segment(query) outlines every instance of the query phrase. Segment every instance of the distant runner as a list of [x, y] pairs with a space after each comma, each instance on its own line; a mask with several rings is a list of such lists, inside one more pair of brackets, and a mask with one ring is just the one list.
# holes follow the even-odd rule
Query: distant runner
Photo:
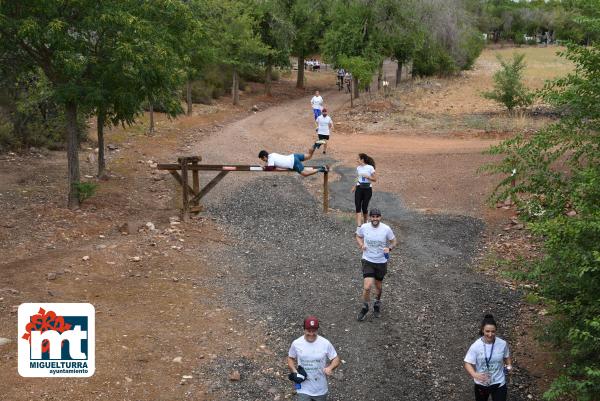
[[341, 361], [333, 345], [326, 339], [318, 335], [319, 322], [317, 318], [313, 316], [309, 316], [304, 321], [304, 334], [292, 342], [288, 353], [287, 364], [290, 371], [289, 379], [296, 383], [297, 401], [326, 401], [328, 390], [327, 376], [331, 376], [332, 372], [339, 366]]
[[357, 173], [357, 182], [352, 187], [352, 193], [354, 191], [357, 229], [363, 224], [367, 222], [367, 216], [368, 208], [372, 195], [372, 184], [370, 183], [377, 181], [374, 159], [364, 153], [358, 153], [358, 162], [359, 164], [356, 169]]
[[363, 252], [361, 261], [363, 273], [363, 288], [362, 297], [363, 305], [356, 319], [362, 322], [369, 311], [370, 293], [371, 289], [374, 283], [376, 291], [375, 300], [373, 306], [373, 314], [376, 318], [380, 317], [381, 300], [382, 292], [382, 282], [387, 272], [387, 264], [390, 251], [395, 247], [397, 242], [393, 232], [389, 226], [381, 222], [381, 213], [379, 209], [374, 208], [369, 211], [370, 223], [365, 223], [357, 230], [356, 237], [359, 247]]
[[316, 120], [318, 116], [322, 115], [321, 114], [321, 110], [323, 109], [324, 100], [320, 95], [319, 90], [315, 91], [315, 95], [311, 98], [311, 104], [313, 112], [314, 118]]
[[264, 170], [281, 170], [279, 171], [291, 170], [295, 171], [305, 177], [321, 172], [328, 172], [328, 166], [322, 166], [317, 168], [311, 167], [305, 167], [302, 162], [311, 159], [315, 150], [321, 144], [318, 142], [306, 153], [296, 153], [287, 155], [283, 155], [276, 153], [270, 153], [265, 150], [261, 150], [258, 155], [259, 159], [266, 163]]

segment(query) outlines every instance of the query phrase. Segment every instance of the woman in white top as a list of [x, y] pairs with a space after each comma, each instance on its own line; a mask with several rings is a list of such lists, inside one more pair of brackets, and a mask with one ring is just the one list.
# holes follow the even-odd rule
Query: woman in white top
[[355, 198], [356, 222], [358, 227], [367, 222], [368, 205], [372, 196], [372, 184], [370, 183], [377, 181], [375, 169], [375, 160], [363, 152], [358, 155], [358, 162], [359, 164], [356, 169], [357, 173], [357, 180], [352, 187], [352, 192], [354, 192]]
[[323, 108], [324, 99], [320, 96], [319, 90], [315, 91], [315, 95], [311, 98], [311, 103], [314, 117], [315, 121], [321, 114], [321, 111]]
[[464, 366], [466, 370], [473, 379], [475, 384], [474, 389], [476, 401], [488, 401], [490, 394], [493, 401], [507, 401], [507, 395], [506, 374], [512, 371], [512, 364], [509, 350], [507, 342], [496, 336], [497, 325], [492, 315], [489, 314], [484, 317], [480, 327], [480, 338], [475, 341], [470, 347], [464, 359]]

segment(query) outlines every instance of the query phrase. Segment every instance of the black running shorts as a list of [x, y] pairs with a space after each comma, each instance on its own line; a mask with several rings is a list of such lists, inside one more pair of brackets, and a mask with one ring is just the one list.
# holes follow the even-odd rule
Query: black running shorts
[[383, 281], [384, 278], [387, 272], [387, 263], [375, 263], [368, 261], [364, 259], [361, 259], [363, 274], [363, 278], [373, 277], [378, 281]]

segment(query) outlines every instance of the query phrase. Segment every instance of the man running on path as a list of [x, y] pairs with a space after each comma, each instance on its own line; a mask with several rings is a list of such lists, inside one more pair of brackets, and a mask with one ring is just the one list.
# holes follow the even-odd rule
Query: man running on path
[[[339, 366], [341, 361], [333, 345], [326, 339], [318, 335], [319, 322], [317, 318], [313, 316], [309, 316], [304, 321], [304, 335], [293, 341], [288, 353], [287, 364], [291, 373], [288, 378], [296, 383], [297, 401], [326, 401], [328, 390], [327, 376], [330, 376], [335, 369]], [[331, 361], [328, 366], [327, 361]]]
[[263, 169], [267, 171], [275, 170], [284, 171], [293, 170], [305, 177], [315, 174], [319, 172], [324, 172], [328, 171], [328, 166], [322, 166], [317, 168], [311, 167], [305, 167], [302, 162], [311, 159], [314, 153], [315, 149], [322, 144], [318, 142], [306, 153], [296, 153], [288, 155], [283, 155], [276, 153], [269, 153], [265, 150], [261, 150], [258, 155], [259, 160], [260, 159], [267, 164]]
[[359, 247], [363, 252], [361, 261], [363, 273], [363, 288], [362, 297], [363, 305], [356, 319], [362, 322], [369, 311], [370, 293], [371, 289], [374, 283], [376, 289], [375, 300], [373, 307], [373, 314], [377, 319], [380, 315], [382, 288], [382, 282], [387, 272], [387, 264], [389, 256], [389, 252], [395, 247], [397, 242], [393, 232], [389, 226], [381, 222], [381, 213], [379, 209], [373, 208], [369, 212], [370, 222], [364, 224], [357, 229], [356, 238]]
[[333, 122], [331, 118], [328, 114], [327, 109], [323, 108], [321, 115], [317, 117], [315, 121], [318, 138], [318, 142], [322, 142], [325, 141], [323, 148], [323, 154], [326, 154], [327, 148], [327, 143], [330, 137], [331, 132], [333, 128]]

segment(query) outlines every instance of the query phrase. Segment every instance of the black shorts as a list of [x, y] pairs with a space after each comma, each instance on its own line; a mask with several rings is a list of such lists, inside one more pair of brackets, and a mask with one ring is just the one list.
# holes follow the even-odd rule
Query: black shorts
[[329, 140], [329, 137], [331, 136], [327, 135], [318, 134], [318, 139], [321, 140]]
[[387, 263], [375, 263], [368, 261], [364, 259], [361, 259], [363, 275], [363, 278], [371, 277], [378, 281], [383, 281], [384, 278], [387, 272]]

